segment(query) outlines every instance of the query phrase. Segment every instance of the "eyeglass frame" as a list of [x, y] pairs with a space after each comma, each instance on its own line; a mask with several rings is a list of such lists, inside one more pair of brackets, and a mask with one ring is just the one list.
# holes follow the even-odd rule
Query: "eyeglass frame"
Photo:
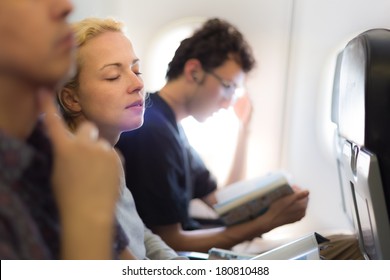
[[224, 89], [224, 95], [223, 97], [228, 100], [230, 99], [234, 99], [234, 96], [236, 91], [238, 87], [236, 83], [232, 81], [228, 81], [224, 79], [213, 71], [204, 71], [208, 74], [209, 74], [218, 80]]

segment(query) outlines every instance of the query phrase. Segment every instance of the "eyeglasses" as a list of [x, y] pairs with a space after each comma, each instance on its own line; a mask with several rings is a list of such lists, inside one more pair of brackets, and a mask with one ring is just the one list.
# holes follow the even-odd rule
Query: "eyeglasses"
[[237, 86], [234, 82], [225, 80], [217, 74], [211, 71], [209, 71], [205, 72], [209, 74], [218, 80], [224, 89], [224, 93], [223, 97], [228, 100], [233, 99], [234, 96], [237, 88]]

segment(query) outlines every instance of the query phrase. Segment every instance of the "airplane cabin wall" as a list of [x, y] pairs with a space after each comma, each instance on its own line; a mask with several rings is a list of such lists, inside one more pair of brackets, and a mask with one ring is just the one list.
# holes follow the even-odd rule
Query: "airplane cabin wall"
[[372, 28], [390, 28], [390, 17], [385, 11], [390, 11], [390, 1], [384, 0], [367, 1], [363, 0], [295, 0], [287, 90], [287, 103], [286, 107], [282, 162], [282, 166], [291, 171], [297, 183], [310, 189], [311, 193], [307, 216], [302, 222], [286, 227], [289, 231], [310, 231], [315, 230], [319, 232], [336, 231], [351, 228], [343, 212], [335, 159], [332, 148], [333, 140], [332, 128], [330, 121], [330, 107], [333, 73], [337, 53], [342, 50], [348, 41], [362, 32]]
[[237, 1], [213, 0], [198, 0], [191, 3], [177, 0], [145, 0], [141, 1], [123, 0], [106, 1], [86, 0], [74, 0], [76, 8], [71, 20], [76, 20], [89, 16], [113, 16], [125, 22], [128, 34], [143, 65], [142, 70], [146, 90], [155, 90], [159, 88], [150, 88], [153, 62], [150, 57], [156, 39], [168, 27], [178, 21], [193, 18], [221, 17], [227, 19], [239, 28], [252, 46], [258, 63], [257, 68], [249, 75], [247, 88], [253, 102], [254, 110], [249, 145], [247, 177], [253, 177], [275, 169], [283, 168], [291, 173], [296, 184], [309, 189], [311, 193], [307, 216], [300, 222], [282, 227], [271, 232], [268, 236], [284, 236], [289, 233], [299, 235], [310, 231], [325, 232], [349, 229], [350, 226], [342, 211], [335, 159], [332, 154], [333, 127], [330, 123], [330, 96], [334, 62], [337, 52], [343, 48], [347, 41], [364, 30], [375, 27], [390, 27], [390, 17], [383, 11], [390, 11], [390, 1], [384, 0], [271, 0], [243, 0]]

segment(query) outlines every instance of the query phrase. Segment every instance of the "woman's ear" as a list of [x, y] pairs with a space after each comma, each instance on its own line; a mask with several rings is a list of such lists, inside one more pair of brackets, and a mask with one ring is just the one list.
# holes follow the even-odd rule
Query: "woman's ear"
[[75, 90], [67, 88], [63, 88], [60, 92], [58, 97], [61, 105], [64, 109], [73, 113], [77, 113], [81, 111], [81, 107]]

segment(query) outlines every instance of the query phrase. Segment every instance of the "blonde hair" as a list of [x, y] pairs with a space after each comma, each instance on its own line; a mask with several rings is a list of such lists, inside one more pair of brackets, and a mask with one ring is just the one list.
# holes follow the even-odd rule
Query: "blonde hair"
[[92, 39], [104, 33], [109, 31], [118, 32], [124, 33], [124, 27], [123, 23], [116, 20], [112, 18], [95, 18], [91, 17], [72, 24], [72, 28], [74, 33], [75, 38], [76, 52], [76, 72], [74, 76], [65, 83], [62, 89], [58, 92], [57, 96], [57, 100], [60, 107], [60, 110], [64, 118], [71, 130], [75, 130], [73, 119], [81, 113], [75, 112], [67, 108], [61, 97], [61, 93], [64, 89], [77, 90], [79, 86], [79, 75], [82, 65], [82, 58], [79, 51], [79, 48], [88, 43]]

